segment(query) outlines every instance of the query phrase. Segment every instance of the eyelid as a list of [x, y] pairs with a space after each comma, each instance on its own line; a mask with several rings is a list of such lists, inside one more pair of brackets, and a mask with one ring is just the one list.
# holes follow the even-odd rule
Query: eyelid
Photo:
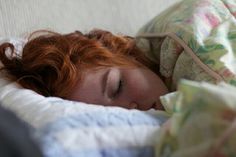
[[104, 96], [112, 100], [113, 99], [116, 97], [116, 93], [118, 89], [120, 90], [119, 87], [120, 89], [120, 85], [124, 85], [122, 84], [124, 83], [120, 84], [121, 83], [120, 80], [122, 79], [120, 70], [116, 68], [112, 68], [107, 76], [105, 88], [104, 92]]
[[123, 86], [123, 80], [120, 78], [118, 82], [118, 84], [115, 90], [112, 95], [112, 97], [113, 99], [117, 97], [117, 95], [118, 97], [121, 92], [122, 92]]
[[108, 76], [110, 72], [110, 69], [106, 71], [103, 76], [102, 83], [102, 93], [104, 96], [107, 90], [108, 82], [107, 84], [108, 78]]

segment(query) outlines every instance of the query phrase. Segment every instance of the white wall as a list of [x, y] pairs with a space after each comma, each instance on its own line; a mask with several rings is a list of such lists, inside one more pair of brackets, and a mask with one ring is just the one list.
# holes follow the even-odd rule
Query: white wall
[[134, 35], [138, 29], [153, 17], [172, 4], [180, 0], [0, 0], [0, 37], [18, 36], [38, 29], [48, 29], [64, 33], [76, 30], [87, 31], [94, 28], [100, 28], [109, 30], [113, 32], [131, 35]]

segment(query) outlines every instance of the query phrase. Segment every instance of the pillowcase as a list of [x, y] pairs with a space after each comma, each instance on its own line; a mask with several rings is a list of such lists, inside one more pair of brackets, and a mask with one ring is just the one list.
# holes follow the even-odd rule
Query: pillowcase
[[205, 81], [213, 83], [217, 83], [223, 81], [236, 86], [236, 58], [234, 54], [236, 50], [235, 37], [236, 37], [235, 10], [236, 2], [233, 0], [183, 0], [176, 4], [155, 17], [141, 28], [137, 35], [137, 42], [140, 47], [144, 49], [148, 57], [159, 64], [160, 73], [166, 78], [172, 80], [170, 85], [173, 90], [176, 86], [181, 78], [198, 81]]

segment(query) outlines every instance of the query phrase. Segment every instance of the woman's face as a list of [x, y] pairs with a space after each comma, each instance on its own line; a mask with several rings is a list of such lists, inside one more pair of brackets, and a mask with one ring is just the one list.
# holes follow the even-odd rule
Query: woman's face
[[126, 108], [131, 109], [147, 110], [152, 108], [157, 109], [163, 109], [159, 99], [160, 96], [166, 94], [168, 91], [166, 87], [160, 78], [155, 73], [148, 69], [142, 68], [134, 68], [112, 67], [105, 67], [94, 71], [96, 70], [88, 70], [85, 74], [83, 80], [77, 83], [77, 84], [74, 88], [69, 95], [68, 99], [76, 101], [81, 101], [86, 103], [103, 105], [108, 106], [118, 106]]

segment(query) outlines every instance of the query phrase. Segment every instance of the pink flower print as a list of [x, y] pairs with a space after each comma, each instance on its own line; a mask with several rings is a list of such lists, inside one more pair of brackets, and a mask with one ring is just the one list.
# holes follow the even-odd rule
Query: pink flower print
[[211, 13], [207, 13], [206, 12], [205, 17], [204, 21], [205, 19], [207, 23], [213, 28], [215, 28], [217, 25], [218, 27], [218, 25], [220, 22], [218, 18], [214, 15]]
[[235, 75], [228, 69], [223, 69], [220, 73], [225, 77], [233, 77]]
[[236, 17], [236, 12], [232, 12], [232, 15]]
[[232, 7], [232, 9], [236, 7], [236, 5], [227, 3], [226, 5], [225, 3], [225, 7], [228, 7], [226, 8], [231, 9]]
[[182, 53], [183, 49], [184, 48], [180, 45], [176, 43], [175, 48], [175, 53], [178, 55]]

